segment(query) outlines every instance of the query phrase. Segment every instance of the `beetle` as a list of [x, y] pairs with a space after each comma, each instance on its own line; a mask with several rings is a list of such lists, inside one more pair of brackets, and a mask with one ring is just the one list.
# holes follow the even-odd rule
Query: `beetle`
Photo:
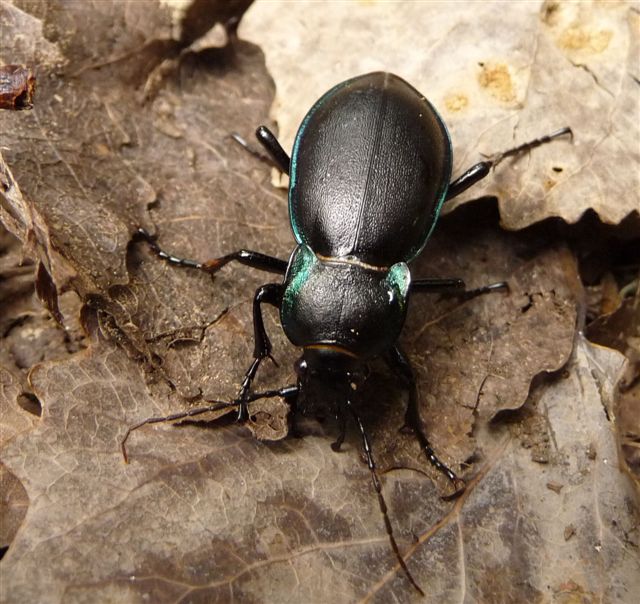
[[[140, 228], [138, 233], [160, 257], [174, 265], [215, 273], [231, 261], [282, 276], [281, 281], [260, 286], [253, 297], [254, 351], [252, 362], [245, 372], [236, 401], [221, 402], [164, 417], [149, 418], [129, 428], [122, 441], [122, 451], [126, 461], [125, 443], [131, 432], [145, 424], [189, 418], [230, 406], [237, 407], [239, 422], [248, 418], [248, 404], [260, 398], [281, 396], [298, 412], [307, 413], [325, 405], [337, 417], [340, 431], [332, 447], [338, 451], [344, 440], [347, 420], [350, 416], [358, 430], [393, 552], [412, 585], [422, 593], [400, 554], [386, 508], [369, 437], [353, 402], [355, 394], [365, 378], [369, 361], [382, 356], [408, 392], [406, 424], [416, 436], [429, 462], [446, 475], [458, 493], [465, 487], [463, 481], [438, 459], [424, 432], [419, 414], [415, 378], [408, 358], [397, 344], [411, 296], [426, 293], [452, 293], [469, 298], [485, 293], [508, 290], [503, 282], [468, 291], [462, 279], [412, 278], [409, 266], [421, 253], [434, 228], [443, 205], [488, 175], [500, 161], [572, 132], [567, 127], [476, 164], [452, 181], [452, 145], [445, 123], [430, 102], [407, 82], [392, 73], [377, 72], [355, 77], [333, 87], [316, 102], [301, 123], [290, 158], [271, 131], [260, 125], [255, 134], [275, 164], [290, 177], [288, 197], [290, 220], [296, 246], [288, 261], [244, 249], [204, 262], [176, 257], [162, 250], [148, 232]], [[303, 351], [295, 366], [296, 384], [267, 392], [252, 392], [252, 383], [262, 362], [271, 356], [272, 347], [264, 326], [261, 308], [266, 303], [279, 309], [281, 326], [289, 340]]]

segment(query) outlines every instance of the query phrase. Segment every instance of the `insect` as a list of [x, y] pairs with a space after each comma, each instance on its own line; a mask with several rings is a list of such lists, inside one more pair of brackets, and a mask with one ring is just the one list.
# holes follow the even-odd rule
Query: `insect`
[[[366, 376], [367, 364], [375, 357], [383, 357], [408, 392], [406, 424], [414, 433], [429, 462], [447, 476], [458, 493], [465, 487], [463, 481], [438, 459], [425, 434], [419, 414], [416, 384], [410, 361], [397, 344], [411, 296], [432, 293], [452, 293], [469, 298], [485, 293], [508, 290], [504, 282], [468, 291], [462, 279], [413, 278], [408, 265], [419, 256], [433, 230], [443, 204], [485, 177], [505, 157], [519, 154], [572, 131], [567, 127], [478, 163], [452, 181], [452, 147], [444, 122], [426, 98], [402, 79], [390, 73], [376, 72], [350, 79], [332, 88], [315, 103], [299, 127], [290, 158], [268, 128], [260, 126], [255, 134], [275, 164], [290, 177], [289, 194], [290, 220], [296, 246], [288, 261], [244, 249], [204, 262], [180, 258], [164, 252], [144, 229], [137, 230], [159, 256], [174, 265], [215, 273], [232, 260], [282, 277], [257, 289], [253, 299], [255, 353], [242, 381], [236, 401], [221, 402], [164, 417], [149, 418], [129, 428], [121, 444], [126, 461], [125, 443], [131, 432], [146, 424], [189, 418], [230, 406], [236, 407], [239, 422], [248, 418], [248, 405], [256, 399], [281, 396], [298, 412], [307, 413], [322, 406], [338, 418], [339, 433], [332, 447], [338, 451], [345, 438], [347, 423], [350, 418], [359, 434], [392, 549], [404, 573], [416, 590], [423, 594], [399, 551], [385, 504], [370, 440], [353, 401]], [[264, 326], [261, 310], [263, 303], [278, 307], [283, 330], [292, 343], [303, 350], [295, 365], [296, 383], [276, 390], [254, 393], [251, 386], [262, 362], [271, 356], [272, 347]]]

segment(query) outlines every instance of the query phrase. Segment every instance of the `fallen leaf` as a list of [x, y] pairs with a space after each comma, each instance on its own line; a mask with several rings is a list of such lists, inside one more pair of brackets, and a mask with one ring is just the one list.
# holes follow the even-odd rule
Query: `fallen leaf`
[[[43, 415], [34, 428], [15, 436], [1, 452], [3, 463], [25, 488], [30, 507], [0, 567], [1, 601], [295, 601], [413, 600], [416, 596], [394, 560], [357, 436], [350, 432], [341, 455], [328, 447], [337, 434], [331, 421], [302, 423], [303, 438], [284, 437], [288, 426], [281, 406], [253, 408], [250, 428], [206, 423], [145, 427], [132, 433], [129, 444], [130, 465], [122, 464], [119, 445], [129, 427], [143, 419], [197, 406], [212, 398], [233, 399], [252, 352], [251, 300], [254, 289], [269, 277], [232, 265], [214, 277], [170, 267], [132, 236], [139, 225], [155, 232], [163, 249], [204, 260], [244, 246], [286, 258], [293, 246], [284, 193], [271, 189], [266, 168], [228, 138], [233, 130], [246, 137], [265, 117], [274, 92], [260, 50], [246, 42], [200, 47], [194, 28], [173, 31], [185, 16], [157, 3], [101, 3], [94, 5], [2, 6], [16, 32], [27, 31], [32, 44], [16, 59], [29, 64], [42, 47], [38, 103], [30, 115], [1, 117], [0, 131], [7, 146], [1, 218], [52, 277], [45, 298], [56, 296], [66, 330], [59, 355], [37, 357], [26, 345], [18, 348]], [[561, 543], [568, 517], [587, 539], [594, 531], [578, 521], [570, 498], [561, 517], [538, 513], [541, 494], [555, 505], [574, 491], [548, 492], [548, 481], [580, 486], [580, 501], [607, 530], [625, 532], [629, 550], [637, 546], [630, 520], [633, 504], [619, 473], [601, 469], [612, 460], [606, 415], [593, 411], [610, 399], [623, 359], [616, 352], [595, 352], [598, 371], [584, 359], [590, 348], [582, 341], [570, 368], [570, 384], [556, 401], [557, 372], [571, 356], [582, 294], [574, 257], [560, 239], [533, 232], [517, 235], [500, 233], [490, 206], [475, 205], [444, 220], [424, 256], [412, 268], [417, 276], [464, 277], [471, 288], [507, 278], [512, 292], [468, 300], [415, 298], [402, 343], [417, 368], [423, 421], [440, 456], [467, 476], [468, 491], [453, 505], [439, 498], [445, 490], [410, 438], [400, 433], [404, 398], [394, 378], [377, 366], [361, 403], [380, 466], [392, 524], [408, 565], [433, 602], [465, 598], [526, 600], [567, 590], [605, 593], [616, 580], [622, 595], [633, 592], [633, 556], [622, 557], [620, 540], [601, 538], [605, 571], [561, 576], [557, 560], [546, 551]], [[257, 390], [292, 382], [296, 349], [286, 342], [275, 313], [267, 310], [266, 323], [280, 367], [265, 363], [256, 382]], [[564, 414], [558, 419], [546, 409], [569, 413], [583, 398], [589, 410], [582, 431]], [[522, 412], [532, 379], [552, 372], [548, 387], [538, 385]], [[617, 512], [615, 527], [595, 502], [594, 493]], [[574, 469], [597, 468], [604, 491]], [[598, 567], [599, 552], [581, 547], [586, 567]], [[565, 429], [566, 447], [557, 452], [550, 435]], [[584, 464], [562, 465], [584, 450]], [[77, 337], [80, 318], [92, 339]], [[265, 444], [250, 433], [282, 440]], [[541, 543], [535, 531], [555, 536]], [[214, 5], [208, 18], [222, 20]]]
[[[19, 477], [30, 495], [29, 522], [19, 534], [1, 570], [4, 601], [43, 601], [43, 585], [49, 601], [93, 599], [132, 600], [145, 597], [158, 601], [180, 600], [201, 601], [293, 598], [299, 601], [323, 601], [328, 584], [336, 602], [367, 598], [385, 602], [394, 594], [412, 600], [412, 593], [395, 567], [366, 469], [353, 454], [336, 454], [328, 447], [327, 436], [313, 435], [269, 445], [259, 442], [238, 426], [211, 430], [169, 426], [138, 432], [131, 465], [123, 465], [117, 447], [127, 423], [156, 409], [140, 367], [105, 342], [94, 342], [91, 350], [66, 361], [41, 365], [31, 377], [39, 397], [45, 402], [43, 420], [37, 430], [15, 441], [3, 454], [5, 462]], [[468, 593], [478, 602], [502, 593], [519, 602], [557, 593], [567, 579], [604, 598], [630, 603], [638, 587], [638, 561], [632, 492], [623, 475], [615, 469], [615, 444], [603, 410], [601, 396], [611, 397], [615, 386], [606, 376], [619, 374], [624, 358], [618, 353], [581, 343], [570, 369], [570, 378], [539, 389], [534, 407], [547, 418], [554, 449], [548, 465], [537, 465], [507, 425], [497, 426], [502, 435], [480, 434], [483, 460], [463, 497], [451, 506], [439, 499], [430, 482], [406, 470], [386, 474], [385, 489], [395, 527], [407, 553], [409, 566], [434, 602]], [[549, 480], [572, 485], [557, 495], [543, 487]], [[567, 521], [575, 523], [576, 535], [561, 546]], [[599, 456], [593, 461], [587, 454], [588, 445], [596, 447]]]
[[507, 229], [519, 229], [554, 215], [574, 224], [590, 208], [606, 223], [618, 223], [631, 213], [640, 214], [640, 171], [627, 168], [640, 162], [640, 111], [638, 53], [640, 17], [634, 3], [500, 2], [467, 3], [457, 2], [403, 2], [320, 3], [309, 0], [292, 3], [284, 1], [255, 2], [240, 25], [240, 36], [257, 44], [265, 51], [267, 66], [275, 81], [277, 94], [272, 111], [286, 151], [292, 148], [294, 134], [310, 106], [333, 85], [356, 75], [373, 71], [390, 71], [406, 79], [435, 105], [449, 127], [454, 147], [454, 174], [458, 174], [484, 158], [569, 125], [574, 131], [573, 145], [568, 139], [559, 140], [499, 166], [491, 176], [454, 201], [450, 208], [487, 194], [499, 198], [501, 222]]
[[[23, 410], [18, 404], [18, 398], [21, 393], [20, 381], [0, 365], [0, 451], [19, 435], [26, 433], [33, 429], [38, 423], [37, 417]], [[13, 540], [26, 514], [29, 502], [27, 494], [19, 479], [0, 462], [0, 483], [2, 487], [2, 495], [0, 499], [0, 551], [2, 556]]]

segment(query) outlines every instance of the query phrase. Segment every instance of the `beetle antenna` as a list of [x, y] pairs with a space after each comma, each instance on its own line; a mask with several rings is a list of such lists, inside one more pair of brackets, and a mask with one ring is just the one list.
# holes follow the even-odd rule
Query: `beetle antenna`
[[412, 575], [407, 566], [401, 554], [393, 533], [393, 530], [388, 513], [388, 509], [383, 495], [380, 481], [377, 472], [376, 465], [374, 460], [369, 438], [367, 434], [360, 418], [353, 407], [350, 401], [347, 399], [345, 404], [351, 413], [362, 437], [363, 449], [365, 453], [373, 484], [378, 498], [379, 506], [383, 516], [387, 534], [392, 548], [399, 564], [410, 582], [423, 598], [425, 594]]
[[573, 142], [573, 133], [571, 127], [564, 127], [550, 134], [521, 144], [489, 158], [494, 168], [507, 157], [511, 157], [530, 150], [547, 143], [561, 136], [568, 134]]
[[203, 407], [194, 408], [184, 412], [179, 412], [165, 416], [149, 417], [129, 427], [121, 441], [120, 446], [124, 462], [128, 463], [128, 457], [126, 449], [126, 443], [131, 433], [136, 430], [146, 425], [151, 424], [167, 422], [190, 418], [210, 412], [214, 412], [220, 410], [231, 407], [239, 406], [239, 402], [234, 402], [214, 401], [213, 404]]

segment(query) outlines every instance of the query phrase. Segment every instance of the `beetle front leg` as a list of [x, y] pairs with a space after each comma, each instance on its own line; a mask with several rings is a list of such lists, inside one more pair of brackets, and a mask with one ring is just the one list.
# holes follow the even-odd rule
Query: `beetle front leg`
[[445, 499], [449, 499], [458, 495], [465, 489], [465, 483], [450, 468], [440, 461], [430, 444], [423, 430], [418, 408], [417, 388], [414, 374], [409, 361], [405, 354], [395, 345], [388, 352], [385, 358], [389, 366], [402, 380], [409, 393], [409, 398], [405, 418], [405, 425], [413, 431], [429, 462], [440, 472], [447, 476], [455, 489], [454, 493]]
[[248, 416], [247, 407], [250, 397], [250, 388], [261, 362], [268, 357], [275, 361], [271, 355], [272, 346], [265, 329], [260, 304], [267, 303], [279, 308], [281, 304], [284, 288], [282, 284], [266, 284], [257, 289], [253, 302], [254, 344], [254, 360], [246, 372], [239, 391], [238, 398], [239, 404], [237, 421], [245, 421]]

